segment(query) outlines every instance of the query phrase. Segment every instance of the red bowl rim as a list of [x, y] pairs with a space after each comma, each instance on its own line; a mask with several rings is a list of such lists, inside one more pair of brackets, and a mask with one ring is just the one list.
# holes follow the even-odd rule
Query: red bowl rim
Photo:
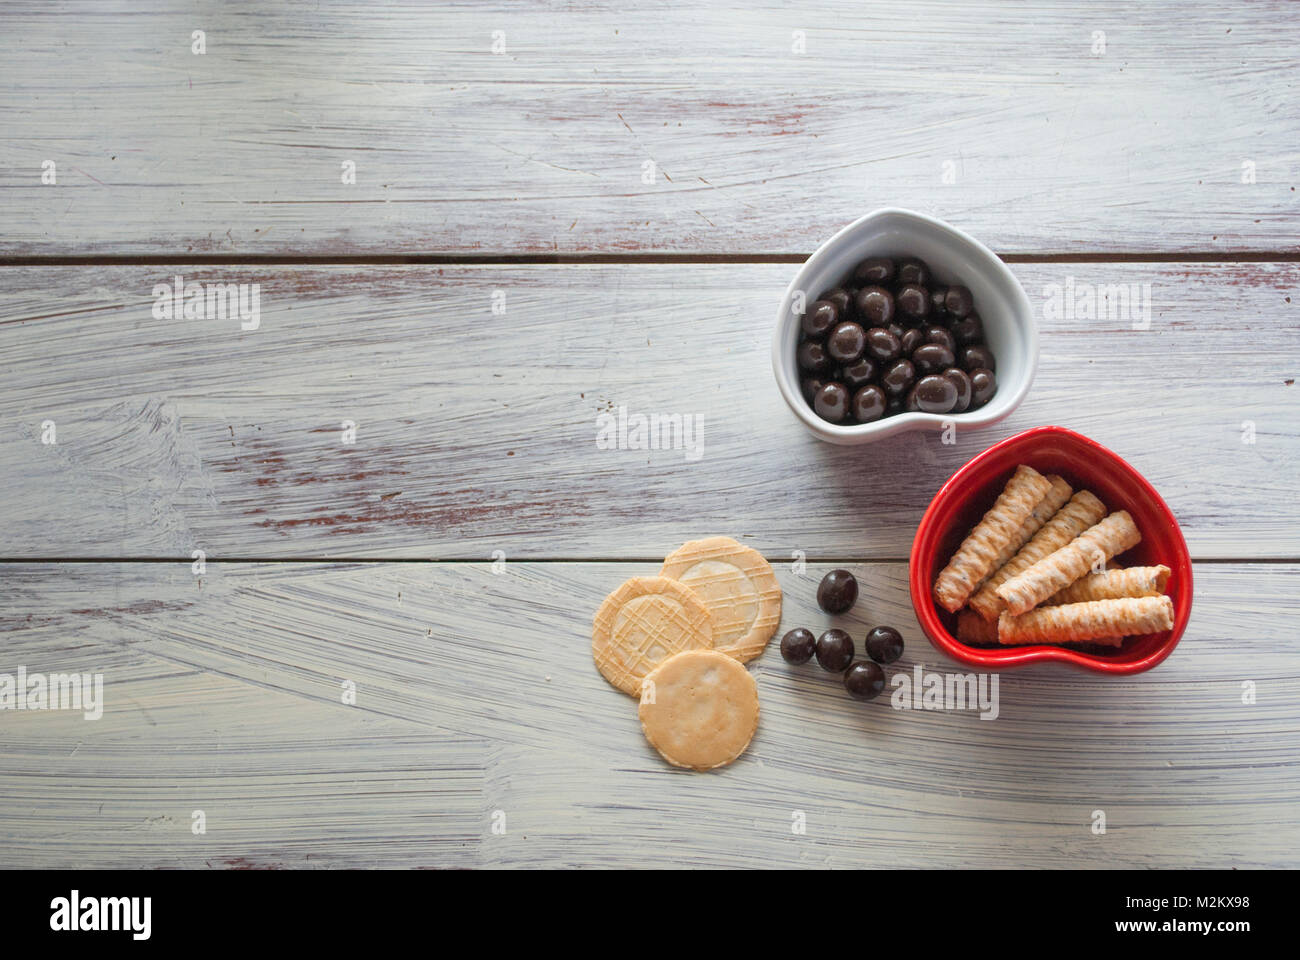
[[[936, 493], [918, 525], [910, 554], [909, 586], [914, 612], [924, 632], [937, 649], [960, 662], [992, 670], [1008, 669], [1038, 662], [1062, 662], [1075, 667], [1111, 675], [1131, 675], [1151, 669], [1167, 658], [1179, 641], [1190, 619], [1193, 586], [1191, 558], [1179, 524], [1165, 501], [1143, 476], [1122, 457], [1088, 437], [1064, 427], [1050, 425], [1031, 428], [1007, 438], [979, 453], [958, 470]], [[948, 499], [952, 488], [961, 486], [982, 462], [1008, 447], [1022, 445], [1028, 439], [1049, 435], [1067, 436], [1072, 440], [1096, 451], [1102, 458], [1122, 464], [1135, 481], [1141, 495], [1148, 499], [1163, 517], [1176, 543], [1177, 555], [1169, 560], [1185, 568], [1184, 586], [1175, 602], [1174, 623], [1165, 642], [1146, 656], [1136, 660], [1114, 661], [1066, 647], [1044, 645], [984, 650], [963, 644], [950, 634], [938, 616], [923, 567], [922, 547], [943, 535], [938, 504]]]

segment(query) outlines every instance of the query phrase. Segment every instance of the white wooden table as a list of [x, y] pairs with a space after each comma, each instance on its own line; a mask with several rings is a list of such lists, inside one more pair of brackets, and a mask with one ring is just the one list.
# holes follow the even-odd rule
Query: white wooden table
[[[0, 712], [0, 866], [277, 867], [356, 866], [1300, 866], [1300, 672], [1296, 667], [1300, 441], [1300, 239], [1296, 227], [1300, 124], [1294, 62], [1300, 27], [1288, 3], [896, 4], [591, 4], [91, 3], [11, 2], [0, 8], [0, 364], [1, 670], [101, 672], [105, 678], [103, 718], [53, 711]], [[773, 647], [755, 663], [763, 712], [759, 735], [740, 763], [709, 776], [669, 769], [643, 741], [631, 701], [604, 683], [589, 661], [590, 617], [604, 594], [687, 538], [730, 533], [770, 557], [786, 589], [783, 628], [827, 625], [813, 598], [822, 573], [846, 565], [864, 586], [851, 632], [894, 623], [909, 642], [899, 670], [953, 668], [920, 634], [906, 594], [906, 555], [923, 506], [954, 469], [998, 439], [1043, 422], [1068, 425], [1119, 451], [1150, 479], [1178, 514], [1197, 566], [1194, 618], [1174, 656], [1152, 673], [1115, 681], [1049, 667], [1002, 674], [999, 719], [857, 704], [816, 667], [789, 668]], [[1037, 306], [1051, 283], [1151, 284], [1152, 324], [1042, 318], [1040, 374], [1026, 402], [1007, 422], [942, 445], [937, 435], [909, 434], [862, 449], [834, 449], [805, 435], [776, 395], [767, 355], [775, 305], [797, 262], [848, 220], [884, 204], [914, 207], [965, 227], [1010, 261]], [[597, 415], [616, 408], [702, 416], [705, 454], [597, 450]], [[261, 321], [154, 317], [154, 284], [258, 283]]]

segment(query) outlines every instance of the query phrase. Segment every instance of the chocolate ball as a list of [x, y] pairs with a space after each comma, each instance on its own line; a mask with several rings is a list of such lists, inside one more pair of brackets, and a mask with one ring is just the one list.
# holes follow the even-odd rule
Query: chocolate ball
[[883, 257], [875, 257], [863, 261], [855, 268], [853, 276], [856, 281], [863, 284], [874, 285], [882, 284], [892, 280], [895, 274], [895, 266], [892, 259]]
[[943, 414], [951, 412], [957, 400], [957, 387], [950, 379], [938, 374], [929, 374], [918, 379], [910, 392], [914, 396], [917, 409], [924, 413]]
[[893, 320], [895, 313], [895, 303], [893, 295], [881, 286], [867, 286], [858, 291], [855, 300], [857, 309], [864, 322], [877, 327], [884, 327]]
[[796, 358], [799, 369], [806, 373], [826, 373], [833, 365], [822, 343], [814, 340], [807, 340], [800, 344], [797, 349]]
[[850, 571], [843, 569], [836, 569], [827, 573], [820, 582], [817, 593], [817, 603], [824, 612], [832, 614], [844, 614], [852, 608], [858, 597], [858, 583]]
[[978, 368], [970, 372], [970, 378], [972, 386], [972, 398], [971, 409], [985, 405], [996, 391], [996, 378], [993, 371], [985, 368]]
[[852, 296], [850, 292], [843, 287], [837, 287], [824, 293], [819, 299], [833, 303], [839, 312], [840, 318], [846, 318], [852, 306]]
[[964, 347], [961, 353], [961, 365], [965, 370], [970, 371], [981, 368], [996, 372], [996, 362], [993, 352], [983, 344]]
[[875, 699], [883, 690], [886, 683], [885, 673], [877, 663], [870, 661], [859, 661], [851, 665], [844, 676], [844, 684], [847, 691], [854, 699], [865, 701]]
[[862, 387], [852, 396], [851, 412], [855, 420], [861, 423], [873, 422], [884, 416], [887, 408], [887, 395], [879, 385], [869, 384]]
[[954, 321], [950, 327], [951, 334], [959, 347], [981, 343], [984, 338], [984, 333], [981, 320], [977, 313], [972, 312], [965, 317]]
[[800, 327], [803, 333], [807, 336], [814, 339], [823, 339], [839, 320], [841, 311], [834, 302], [822, 299], [812, 303], [801, 319]]
[[803, 664], [812, 658], [815, 650], [815, 638], [811, 631], [805, 628], [795, 628], [785, 634], [782, 638], [780, 645], [781, 654], [785, 660], [793, 664]]
[[916, 348], [911, 357], [912, 362], [920, 375], [938, 373], [951, 366], [956, 362], [952, 351], [942, 344], [936, 343], [927, 343]]
[[826, 342], [826, 352], [836, 364], [852, 364], [862, 357], [866, 344], [866, 332], [859, 324], [850, 321], [841, 323], [832, 330]]
[[939, 344], [944, 346], [955, 355], [957, 348], [957, 344], [953, 335], [947, 328], [940, 326], [929, 326], [924, 329], [925, 342]]
[[866, 331], [867, 340], [866, 351], [869, 356], [880, 363], [896, 360], [901, 354], [901, 342], [899, 338], [883, 327], [874, 327]]
[[899, 359], [886, 367], [881, 375], [881, 385], [888, 394], [893, 397], [902, 397], [908, 392], [916, 378], [916, 371], [911, 361], [906, 359]]
[[959, 318], [966, 316], [973, 307], [973, 300], [969, 289], [960, 285], [953, 285], [948, 288], [945, 294], [945, 306], [949, 314]]
[[852, 393], [876, 380], [879, 370], [877, 365], [871, 358], [864, 356], [855, 362], [842, 368], [839, 379]]
[[972, 400], [973, 390], [970, 378], [965, 372], [955, 367], [950, 367], [943, 371], [942, 375], [953, 383], [957, 390], [957, 399], [952, 409], [956, 413], [963, 412], [969, 408]]
[[906, 284], [899, 288], [896, 298], [896, 304], [899, 312], [904, 319], [914, 325], [921, 322], [928, 315], [930, 303], [927, 291], [922, 287], [916, 284]]
[[864, 646], [869, 658], [881, 664], [889, 664], [900, 658], [904, 650], [904, 644], [901, 634], [894, 628], [886, 626], [874, 627], [866, 636]]
[[815, 653], [819, 666], [830, 672], [841, 672], [848, 668], [853, 659], [854, 651], [852, 640], [845, 631], [835, 628], [826, 631], [817, 639]]
[[918, 258], [905, 258], [900, 260], [897, 265], [897, 276], [899, 284], [912, 284], [924, 286], [930, 282], [931, 276], [928, 266]]
[[843, 384], [833, 381], [823, 385], [814, 397], [813, 404], [814, 411], [823, 419], [833, 422], [841, 422], [847, 414], [850, 398], [848, 391]]

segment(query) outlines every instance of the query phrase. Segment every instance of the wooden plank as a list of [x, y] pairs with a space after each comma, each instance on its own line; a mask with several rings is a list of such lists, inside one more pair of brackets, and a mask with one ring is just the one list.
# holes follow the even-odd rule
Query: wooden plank
[[[1175, 654], [1155, 671], [1121, 681], [1052, 667], [1000, 674], [998, 717], [985, 721], [975, 712], [894, 710], [886, 700], [860, 705], [814, 665], [790, 667], [772, 647], [754, 664], [763, 712], [758, 736], [745, 756], [727, 771], [698, 776], [667, 767], [643, 741], [632, 701], [606, 684], [589, 661], [590, 616], [600, 598], [626, 576], [654, 572], [651, 563], [508, 563], [495, 575], [488, 564], [211, 564], [199, 582], [183, 564], [6, 564], [5, 656], [0, 670], [104, 672], [105, 711], [98, 722], [64, 712], [5, 712], [0, 730], [0, 838], [5, 865], [260, 866], [362, 865], [639, 866], [896, 866], [1300, 867], [1300, 684], [1292, 665], [1295, 564], [1197, 564], [1194, 620]], [[902, 630], [909, 648], [890, 672], [957, 670], [923, 640], [909, 608], [903, 563], [850, 563], [863, 591], [853, 615], [836, 621], [860, 641], [868, 626], [888, 622]], [[815, 586], [829, 566], [812, 564], [803, 573], [777, 568], [786, 595], [782, 629], [832, 623], [814, 607]], [[188, 831], [193, 808], [210, 815], [206, 838]], [[357, 705], [340, 703], [339, 681], [357, 682]], [[1091, 832], [1095, 810], [1106, 811], [1106, 835]], [[1254, 682], [1256, 702], [1242, 703], [1243, 681]], [[505, 814], [505, 834], [489, 829], [497, 810]], [[806, 816], [806, 833], [791, 832], [797, 810]]]
[[[1122, 320], [1040, 319], [1042, 354], [1036, 385], [1020, 410], [1000, 426], [959, 434], [950, 446], [937, 434], [907, 434], [864, 448], [832, 448], [808, 437], [778, 396], [770, 370], [769, 333], [791, 265], [727, 265], [220, 268], [8, 267], [0, 279], [0, 509], [6, 558], [187, 557], [197, 548], [212, 558], [487, 558], [500, 549], [508, 558], [660, 558], [688, 535], [727, 531], [773, 556], [904, 558], [924, 506], [951, 472], [992, 443], [1026, 427], [1056, 422], [1082, 431], [1126, 456], [1170, 501], [1197, 558], [1292, 558], [1300, 531], [1292, 496], [1300, 457], [1295, 379], [1300, 333], [1292, 318], [1300, 264], [1018, 264], [1015, 268], [1040, 312], [1050, 284], [1151, 284], [1150, 330]], [[154, 319], [152, 289], [177, 273], [194, 282], [260, 283], [260, 328], [241, 332], [239, 320]], [[635, 414], [683, 414], [702, 421], [701, 450], [598, 450], [600, 418], [622, 408]], [[357, 423], [356, 443], [344, 444], [343, 421]], [[490, 312], [497, 291], [505, 296], [505, 315]], [[56, 444], [44, 444], [46, 421], [54, 423]]]
[[490, 829], [490, 811], [483, 809], [486, 747], [481, 739], [441, 735], [417, 726], [280, 693], [260, 684], [178, 666], [175, 662], [135, 650], [130, 640], [84, 643], [38, 631], [40, 638], [7, 622], [3, 672], [12, 675], [20, 663], [37, 672], [102, 672], [106, 705], [102, 718], [88, 722], [80, 713], [4, 712], [0, 730], [0, 868], [82, 869], [107, 867], [244, 869], [349, 867], [476, 866], [480, 862], [476, 840]]
[[[1295, 179], [1300, 132], [1291, 79], [1300, 26], [1286, 2], [1226, 8], [1211, 1], [1093, 2], [1082, 19], [1073, 3], [912, 3], [902, 30], [894, 7], [829, 0], [794, 10], [772, 1], [730, 6], [698, 0], [664, 5], [475, 4], [227, 3], [196, 10], [184, 0], [151, 3], [9, 2], [0, 13], [0, 115], [4, 115], [0, 255], [189, 253], [315, 255], [354, 253], [668, 251], [722, 254], [809, 251], [846, 222], [877, 206], [907, 206], [948, 218], [1001, 252], [1297, 250]], [[56, 163], [57, 183], [42, 184], [44, 162]], [[205, 54], [193, 53], [194, 30], [205, 30]], [[355, 163], [355, 184], [343, 183], [343, 163]]]

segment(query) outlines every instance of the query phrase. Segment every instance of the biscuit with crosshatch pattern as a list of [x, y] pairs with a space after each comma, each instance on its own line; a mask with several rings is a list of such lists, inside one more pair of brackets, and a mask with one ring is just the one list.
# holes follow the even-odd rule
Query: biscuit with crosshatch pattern
[[759, 718], [759, 704], [755, 679], [739, 661], [718, 651], [686, 651], [670, 657], [644, 679], [639, 707], [639, 717], [647, 740], [671, 764], [700, 771], [710, 770], [732, 763], [746, 750], [756, 731]]
[[773, 570], [762, 555], [730, 538], [721, 536], [686, 542], [665, 559], [659, 575], [680, 581], [698, 594], [713, 615], [713, 648], [727, 654], [744, 663], [760, 655], [778, 627], [781, 618], [782, 592]]
[[594, 617], [592, 651], [597, 668], [611, 684], [632, 696], [638, 696], [643, 678], [672, 655], [688, 650], [711, 649], [713, 644], [713, 617], [699, 595], [679, 581], [664, 577], [636, 577], [625, 581], [606, 598]]

